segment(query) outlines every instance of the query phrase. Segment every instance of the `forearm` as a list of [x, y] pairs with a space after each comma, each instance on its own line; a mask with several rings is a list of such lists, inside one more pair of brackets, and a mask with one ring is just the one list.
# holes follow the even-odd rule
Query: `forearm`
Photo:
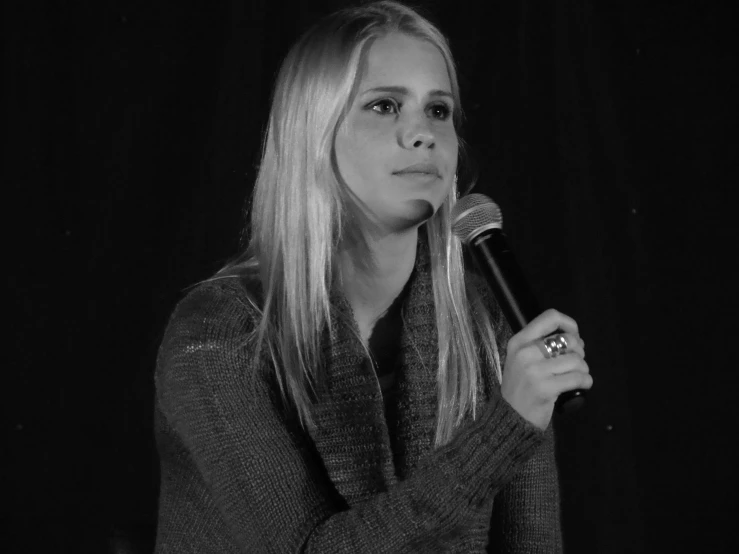
[[528, 554], [539, 553], [554, 554], [562, 552], [562, 543], [558, 475], [555, 457], [555, 445], [553, 428], [551, 424], [546, 432], [546, 439], [527, 462], [523, 464], [519, 472], [512, 481], [502, 488], [495, 500], [491, 525], [489, 553], [505, 553]]
[[478, 422], [474, 423], [447, 446], [441, 448], [426, 458], [410, 477], [389, 490], [354, 508], [334, 515], [315, 528], [305, 546], [305, 552], [363, 552], [434, 551], [462, 532], [476, 510], [508, 483], [534, 452], [543, 439], [543, 434], [528, 424], [502, 399], [498, 399]]

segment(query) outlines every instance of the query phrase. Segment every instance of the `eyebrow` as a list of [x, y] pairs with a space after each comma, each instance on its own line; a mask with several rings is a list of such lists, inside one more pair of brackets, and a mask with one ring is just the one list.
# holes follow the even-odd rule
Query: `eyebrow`
[[[393, 93], [408, 96], [411, 94], [409, 89], [401, 86], [382, 86], [369, 89], [363, 92], [362, 95], [379, 92], [386, 93]], [[450, 92], [442, 90], [436, 89], [429, 92], [427, 96], [436, 97], [446, 97], [453, 100], [454, 98]]]

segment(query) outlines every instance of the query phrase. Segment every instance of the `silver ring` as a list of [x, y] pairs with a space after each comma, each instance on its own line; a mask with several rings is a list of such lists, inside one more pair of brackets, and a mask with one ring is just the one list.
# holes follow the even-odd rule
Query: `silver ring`
[[549, 359], [557, 356], [566, 353], [568, 345], [565, 336], [560, 334], [544, 338], [537, 342], [545, 358]]

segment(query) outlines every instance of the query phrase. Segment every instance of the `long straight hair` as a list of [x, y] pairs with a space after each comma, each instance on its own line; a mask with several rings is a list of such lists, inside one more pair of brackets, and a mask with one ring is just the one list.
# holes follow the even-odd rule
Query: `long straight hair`
[[[330, 291], [336, 276], [336, 255], [342, 242], [362, 235], [352, 224], [355, 220], [351, 196], [336, 169], [334, 150], [336, 133], [355, 97], [369, 48], [375, 39], [394, 33], [400, 33], [429, 42], [438, 48], [446, 62], [454, 98], [454, 125], [458, 130], [462, 119], [456, 70], [447, 40], [434, 25], [411, 8], [389, 0], [341, 10], [327, 17], [306, 32], [290, 50], [281, 67], [274, 88], [270, 116], [251, 205], [249, 241], [247, 248], [213, 277], [250, 274], [261, 282], [262, 296], [254, 307], [260, 311], [260, 320], [252, 336], [258, 352], [265, 352], [273, 367], [283, 400], [297, 411], [302, 428], [313, 429], [315, 424], [311, 414], [311, 392], [321, 380], [321, 339], [325, 329], [331, 329]], [[451, 232], [450, 212], [458, 193], [455, 183], [439, 210], [426, 223], [439, 345], [439, 366], [437, 370], [438, 400], [435, 446], [446, 444], [469, 411], [476, 418], [477, 392], [484, 362], [493, 367], [500, 382], [500, 364], [491, 317], [485, 310], [477, 310], [473, 319], [469, 307], [475, 290], [466, 288], [461, 245]]]

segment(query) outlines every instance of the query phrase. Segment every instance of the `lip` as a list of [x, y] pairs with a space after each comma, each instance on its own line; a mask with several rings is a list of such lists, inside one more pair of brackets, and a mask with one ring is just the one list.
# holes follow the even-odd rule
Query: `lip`
[[440, 173], [437, 166], [429, 162], [425, 162], [412, 165], [402, 169], [394, 172], [394, 174], [399, 175], [410, 175], [414, 174], [429, 175], [440, 177]]

